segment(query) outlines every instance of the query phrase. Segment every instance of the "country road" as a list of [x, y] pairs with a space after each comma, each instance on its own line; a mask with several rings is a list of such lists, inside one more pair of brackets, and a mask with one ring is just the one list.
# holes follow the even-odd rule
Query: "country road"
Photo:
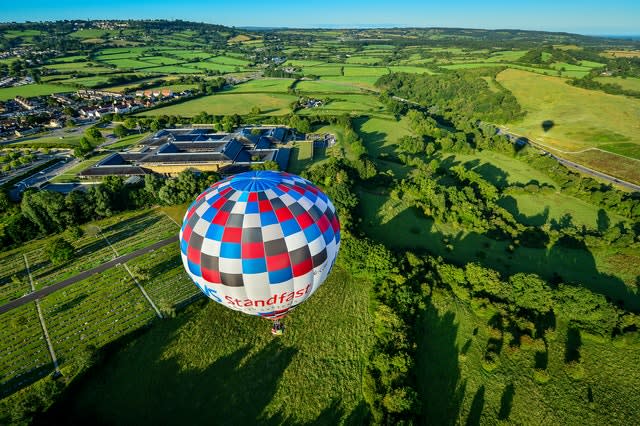
[[34, 301], [65, 287], [87, 278], [93, 275], [104, 271], [119, 264], [122, 264], [132, 259], [167, 245], [178, 241], [178, 236], [176, 235], [125, 255], [116, 258], [92, 269], [85, 271], [65, 280], [26, 295], [0, 306], [0, 314], [4, 313], [27, 303]]

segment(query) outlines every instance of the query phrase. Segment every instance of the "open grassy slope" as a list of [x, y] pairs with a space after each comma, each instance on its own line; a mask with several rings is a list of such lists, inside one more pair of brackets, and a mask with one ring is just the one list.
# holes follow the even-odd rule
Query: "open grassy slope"
[[361, 391], [361, 376], [366, 355], [372, 343], [371, 317], [368, 311], [368, 284], [352, 278], [342, 270], [336, 269], [314, 296], [298, 308], [286, 320], [287, 332], [279, 339], [270, 334], [268, 321], [225, 309], [211, 301], [199, 302], [177, 318], [163, 322], [109, 358], [103, 366], [94, 369], [83, 382], [69, 392], [64, 400], [42, 419], [44, 423], [55, 420], [73, 423], [95, 418], [110, 424], [133, 423], [141, 425], [181, 423], [251, 424], [257, 420], [262, 424], [305, 423], [335, 424], [341, 420], [358, 425], [362, 420], [364, 403]]

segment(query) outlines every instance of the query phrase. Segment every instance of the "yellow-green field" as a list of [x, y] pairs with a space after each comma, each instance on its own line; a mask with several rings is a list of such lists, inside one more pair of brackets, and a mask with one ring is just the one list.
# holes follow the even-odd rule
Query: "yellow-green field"
[[521, 121], [510, 123], [505, 123], [509, 131], [525, 136], [534, 142], [553, 150], [557, 154], [590, 167], [635, 183], [640, 182], [640, 99], [617, 95], [612, 95], [596, 90], [587, 90], [569, 85], [561, 78], [541, 75], [519, 70], [508, 69], [497, 75], [497, 81], [514, 94], [527, 114]]
[[[597, 146], [601, 144], [616, 142], [632, 142], [640, 145], [640, 100], [570, 86], [561, 78], [541, 75], [519, 70], [508, 69], [497, 75], [497, 81], [514, 94], [527, 114], [522, 121], [515, 123], [507, 123], [510, 129], [558, 150], [575, 151]], [[542, 126], [545, 121], [553, 121], [553, 126], [546, 131]]]
[[289, 105], [297, 99], [295, 96], [280, 94], [248, 93], [232, 94], [231, 93], [206, 96], [179, 104], [165, 107], [143, 113], [142, 115], [152, 116], [169, 115], [178, 115], [186, 117], [194, 116], [204, 111], [210, 114], [219, 115], [223, 115], [238, 114], [242, 115], [249, 114], [254, 106], [258, 106], [263, 114], [274, 115], [283, 115], [291, 112]]

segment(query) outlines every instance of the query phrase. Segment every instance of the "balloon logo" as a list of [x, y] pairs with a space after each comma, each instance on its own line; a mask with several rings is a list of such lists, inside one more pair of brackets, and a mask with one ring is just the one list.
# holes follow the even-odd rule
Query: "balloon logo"
[[235, 175], [218, 182], [203, 192], [187, 210], [180, 233], [180, 246], [183, 263], [188, 274], [205, 295], [228, 308], [274, 320], [281, 318], [312, 295], [326, 279], [336, 259], [340, 243], [340, 225], [334, 206], [324, 193], [307, 180], [289, 173], [269, 171], [253, 171]]

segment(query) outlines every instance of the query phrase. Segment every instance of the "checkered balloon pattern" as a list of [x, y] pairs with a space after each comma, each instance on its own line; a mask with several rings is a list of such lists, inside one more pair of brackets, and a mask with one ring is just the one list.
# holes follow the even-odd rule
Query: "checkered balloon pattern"
[[307, 180], [289, 173], [269, 171], [253, 171], [235, 175], [218, 182], [199, 195], [186, 212], [180, 234], [180, 248], [185, 268], [195, 283], [207, 296], [231, 309], [272, 319], [278, 319], [312, 295], [327, 277], [336, 259], [340, 242], [340, 224], [333, 205], [326, 195]]

